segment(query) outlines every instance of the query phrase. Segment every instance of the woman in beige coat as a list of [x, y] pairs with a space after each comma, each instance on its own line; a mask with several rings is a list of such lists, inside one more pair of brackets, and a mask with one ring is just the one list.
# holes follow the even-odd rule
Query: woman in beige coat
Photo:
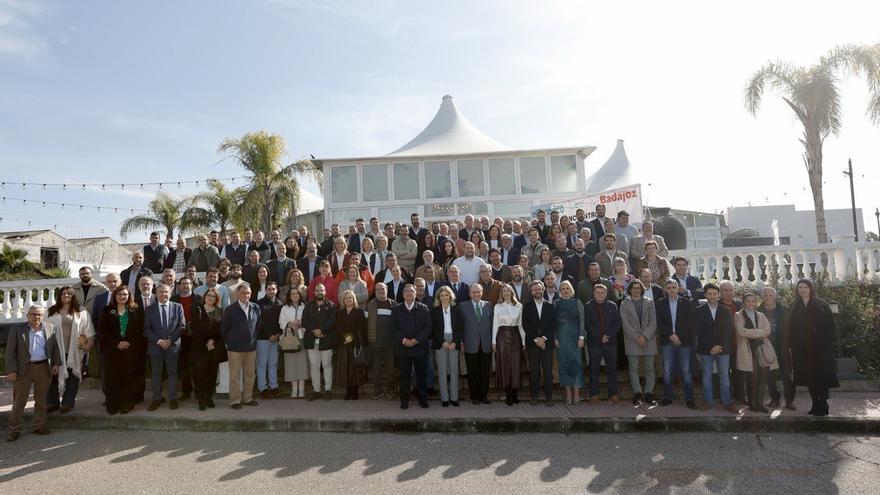
[[751, 293], [746, 293], [743, 297], [743, 309], [734, 314], [734, 328], [737, 336], [736, 369], [745, 375], [745, 379], [748, 384], [748, 398], [750, 411], [769, 412], [763, 401], [765, 383], [770, 370], [779, 369], [775, 351], [769, 338], [771, 331], [771, 324], [764, 314], [756, 310], [757, 304], [757, 297]]
[[[645, 286], [638, 280], [633, 280], [626, 289], [627, 297], [621, 302], [620, 313], [624, 338], [625, 350], [628, 360], [630, 382], [634, 392], [632, 401], [634, 405], [638, 405], [642, 402], [650, 406], [655, 405], [653, 394], [656, 379], [654, 362], [657, 354], [657, 326], [655, 306], [652, 300], [644, 298]], [[646, 381], [643, 396], [639, 375], [639, 367], [644, 364]]]

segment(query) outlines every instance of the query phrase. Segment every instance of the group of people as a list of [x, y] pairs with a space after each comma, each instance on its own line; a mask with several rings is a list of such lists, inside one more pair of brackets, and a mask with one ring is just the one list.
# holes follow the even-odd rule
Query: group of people
[[490, 376], [508, 405], [517, 404], [527, 370], [530, 403], [551, 405], [554, 382], [565, 388], [566, 404], [578, 404], [588, 368], [588, 401], [599, 403], [601, 364], [607, 371], [607, 401], [622, 401], [617, 379], [618, 355], [627, 356], [633, 404], [655, 405], [656, 366], [662, 360], [663, 405], [672, 404], [674, 375], [681, 374], [686, 406], [696, 409], [690, 364], [698, 362], [702, 369], [703, 409], [714, 405], [713, 374], [717, 372], [721, 407], [734, 413], [733, 399], [765, 412], [764, 389], [769, 389], [771, 407], [780, 407], [779, 379], [783, 383], [785, 406], [794, 410], [794, 385], [808, 385], [814, 402], [810, 414], [827, 415], [828, 389], [837, 386], [833, 352], [834, 320], [808, 280], [797, 282], [798, 297], [790, 310], [778, 303], [774, 289], [765, 287], [760, 298], [749, 292], [736, 299], [733, 282], [705, 283], [688, 273], [687, 258], [667, 259], [667, 246], [648, 221], [635, 229], [625, 211], [606, 219], [604, 205], [598, 205], [592, 220], [580, 209], [574, 217], [539, 211], [531, 221], [465, 216], [462, 223], [435, 223], [426, 229], [414, 213], [409, 225], [357, 219], [345, 235], [333, 224], [320, 242], [302, 225], [282, 241], [280, 231], [238, 233], [200, 235], [194, 249], [181, 238], [160, 243], [160, 233], [151, 233], [150, 243], [132, 255], [132, 266], [99, 282], [83, 267], [78, 285], [63, 288], [49, 312], [35, 305], [28, 310], [28, 323], [7, 346], [7, 374], [15, 383], [15, 401], [8, 428], [17, 439], [24, 402], [33, 383], [36, 399], [35, 431], [45, 431], [45, 412], [73, 409], [84, 355], [96, 346], [108, 414], [127, 413], [144, 400], [147, 361], [151, 371], [150, 411], [167, 402], [171, 410], [194, 395], [200, 410], [216, 406], [213, 400], [219, 365], [229, 363], [229, 406], [239, 409], [280, 395], [278, 367], [283, 356], [283, 380], [291, 383], [291, 398], [328, 399], [334, 386], [345, 389], [347, 400], [357, 400], [365, 384], [372, 383], [373, 399], [396, 396], [406, 409], [413, 394], [421, 407], [429, 407], [428, 397], [438, 389], [442, 406], [459, 406], [459, 378], [466, 375], [471, 404], [489, 403]]

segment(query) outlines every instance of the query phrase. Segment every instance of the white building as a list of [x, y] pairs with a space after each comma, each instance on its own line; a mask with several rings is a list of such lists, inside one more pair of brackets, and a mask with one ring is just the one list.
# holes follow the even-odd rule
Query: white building
[[[771, 226], [774, 218], [778, 223], [780, 237], [790, 237], [792, 245], [818, 244], [814, 210], [796, 210], [794, 205], [766, 205], [764, 206], [732, 207], [727, 209], [727, 223], [731, 233], [744, 228], [756, 229], [760, 237], [770, 237], [774, 235]], [[825, 209], [826, 228], [829, 238], [836, 235], [850, 235], [854, 233], [853, 229], [852, 209]], [[859, 241], [865, 241], [865, 232], [863, 218], [861, 209], [856, 209]]]
[[318, 159], [313, 162], [324, 170], [324, 223], [350, 224], [357, 218], [378, 217], [382, 221], [409, 220], [410, 214], [417, 211], [424, 220], [460, 218], [466, 214], [512, 217], [528, 216], [535, 205], [581, 197], [587, 192], [584, 159], [595, 150], [595, 146], [522, 150], [511, 149], [486, 136], [457, 111], [451, 96], [446, 95], [433, 119], [422, 132], [405, 145], [385, 156], [329, 159]]

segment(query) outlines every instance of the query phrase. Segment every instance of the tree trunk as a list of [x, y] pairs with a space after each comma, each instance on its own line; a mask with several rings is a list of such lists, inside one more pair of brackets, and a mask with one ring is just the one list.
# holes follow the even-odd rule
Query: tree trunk
[[805, 138], [802, 142], [805, 148], [804, 159], [808, 174], [814, 205], [816, 223], [817, 239], [820, 244], [828, 243], [824, 206], [822, 178], [823, 172], [822, 162], [823, 160], [823, 139], [820, 135], [819, 130], [813, 126], [807, 126], [804, 133]]

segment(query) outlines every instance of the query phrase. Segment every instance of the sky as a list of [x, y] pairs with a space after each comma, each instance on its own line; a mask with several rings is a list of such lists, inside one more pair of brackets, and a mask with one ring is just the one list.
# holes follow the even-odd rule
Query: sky
[[[743, 109], [743, 90], [751, 74], [768, 61], [781, 60], [808, 66], [838, 43], [880, 43], [880, 2], [744, 1], [722, 6], [711, 2], [527, 2], [523, 1], [365, 2], [271, 0], [159, 2], [83, 2], [0, 0], [0, 181], [72, 184], [66, 189], [7, 185], [0, 189], [0, 231], [53, 228], [65, 237], [119, 236], [119, 224], [135, 209], [144, 209], [158, 188], [80, 188], [73, 184], [201, 180], [200, 185], [164, 186], [172, 194], [191, 194], [205, 188], [203, 178], [242, 176], [243, 170], [216, 153], [221, 140], [263, 128], [286, 137], [290, 158], [384, 155], [406, 143], [431, 120], [444, 94], [454, 95], [457, 108], [482, 132], [515, 149], [593, 145], [598, 148], [586, 161], [588, 174], [603, 164], [621, 138], [642, 185], [646, 204], [712, 212], [750, 204], [794, 204], [800, 209], [812, 209], [797, 121], [772, 91], [755, 118]], [[849, 208], [849, 184], [842, 172], [851, 157], [855, 171], [857, 207], [864, 209], [867, 230], [876, 230], [873, 212], [880, 204], [880, 130], [864, 116], [869, 94], [863, 78], [842, 78], [843, 132], [825, 141], [825, 208]], [[321, 205], [315, 184], [304, 184], [308, 205]], [[111, 208], [80, 210], [70, 204], [100, 205]], [[68, 203], [63, 209], [42, 201]]]

